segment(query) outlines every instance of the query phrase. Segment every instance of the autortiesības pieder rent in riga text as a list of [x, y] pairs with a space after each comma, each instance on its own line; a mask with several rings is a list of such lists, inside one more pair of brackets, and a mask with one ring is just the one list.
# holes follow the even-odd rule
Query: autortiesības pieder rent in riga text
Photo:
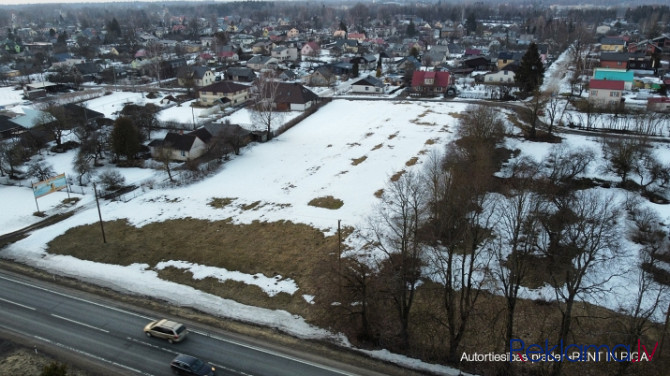
[[649, 348], [638, 339], [637, 346], [618, 344], [612, 346], [608, 345], [584, 344], [565, 344], [563, 340], [554, 345], [550, 345], [549, 340], [545, 340], [543, 344], [532, 344], [527, 346], [523, 340], [517, 339], [510, 340], [509, 353], [463, 353], [460, 361], [481, 362], [501, 362], [505, 361], [524, 362], [592, 362], [604, 361], [609, 362], [641, 362], [652, 361], [658, 346], [658, 341], [654, 344], [653, 349]]

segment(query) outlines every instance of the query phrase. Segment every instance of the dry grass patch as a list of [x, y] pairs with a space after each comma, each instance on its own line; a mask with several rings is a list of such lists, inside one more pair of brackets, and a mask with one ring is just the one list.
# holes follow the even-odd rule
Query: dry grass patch
[[261, 208], [262, 206], [263, 205], [259, 206], [261, 202], [262, 201], [255, 201], [255, 202], [248, 204], [240, 205], [240, 208], [245, 211], [250, 210], [257, 210]]
[[369, 137], [373, 136], [374, 134], [373, 132], [369, 132], [365, 134], [364, 137], [368, 138]]
[[306, 317], [310, 316], [309, 309], [309, 304], [301, 297], [305, 291], [300, 290], [293, 295], [283, 292], [281, 292], [271, 297], [258, 286], [252, 285], [237, 281], [229, 280], [222, 281], [218, 279], [211, 277], [200, 279], [194, 279], [191, 271], [169, 267], [162, 270], [158, 271], [159, 278], [195, 288], [195, 289], [227, 299], [231, 299], [243, 304], [271, 309], [283, 310]]
[[361, 144], [357, 142], [353, 142], [355, 143], [347, 143], [347, 146], [351, 147], [360, 146], [361, 146]]
[[376, 191], [375, 190], [374, 196], [378, 198], [381, 198], [383, 196], [384, 190], [385, 189], [380, 189]]
[[216, 198], [216, 197], [211, 199], [208, 203], [208, 205], [214, 208], [220, 209], [225, 207], [231, 204], [236, 198]]
[[415, 165], [418, 161], [419, 158], [417, 157], [413, 157], [404, 164], [407, 166], [411, 166]]
[[462, 119], [466, 117], [466, 116], [461, 113], [449, 112], [448, 115], [454, 118], [458, 119]]
[[437, 141], [439, 139], [436, 139], [432, 138], [434, 139], [429, 139], [423, 144], [428, 145], [434, 145]]
[[343, 205], [343, 201], [332, 196], [326, 196], [322, 197], [319, 197], [311, 200], [307, 205], [318, 207], [334, 210], [341, 208]]
[[396, 138], [399, 132], [395, 132], [395, 133], [388, 136], [388, 140], [391, 140], [395, 138], [395, 136]]
[[378, 144], [374, 146], [371, 150], [372, 151], [377, 150], [383, 147], [383, 142], [382, 144]]
[[367, 159], [367, 156], [363, 156], [359, 158], [352, 159], [352, 163], [351, 164], [355, 166], [361, 163]]
[[68, 255], [84, 260], [125, 266], [135, 263], [145, 263], [152, 266], [161, 261], [180, 260], [251, 274], [261, 273], [267, 276], [279, 275], [295, 280], [303, 291], [314, 291], [310, 286], [313, 267], [327, 257], [328, 253], [337, 249], [337, 236], [325, 237], [322, 231], [307, 225], [288, 222], [255, 222], [243, 225], [235, 224], [230, 220], [214, 221], [186, 218], [148, 224], [140, 228], [129, 225], [124, 219], [105, 223], [106, 245], [102, 240], [98, 223], [73, 228], [48, 243], [48, 253]]
[[394, 182], [399, 180], [402, 175], [407, 172], [404, 170], [402, 170], [396, 173], [392, 176], [391, 176], [390, 180]]

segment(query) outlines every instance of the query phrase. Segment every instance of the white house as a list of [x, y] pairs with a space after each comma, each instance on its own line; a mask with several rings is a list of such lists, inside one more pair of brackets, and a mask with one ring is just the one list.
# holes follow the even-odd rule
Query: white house
[[503, 69], [497, 72], [490, 73], [484, 74], [484, 83], [491, 84], [509, 84], [514, 83], [515, 79], [515, 72], [510, 70]]
[[385, 85], [382, 81], [375, 77], [371, 76], [368, 76], [355, 82], [351, 86], [351, 92], [359, 94], [385, 94]]

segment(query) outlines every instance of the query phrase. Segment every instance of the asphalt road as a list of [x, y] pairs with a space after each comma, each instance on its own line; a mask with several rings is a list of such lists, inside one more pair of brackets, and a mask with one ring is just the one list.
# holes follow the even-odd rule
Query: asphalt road
[[231, 335], [215, 329], [187, 322], [190, 334], [182, 343], [170, 344], [164, 340], [146, 337], [142, 330], [145, 324], [160, 317], [151, 317], [90, 294], [67, 289], [61, 286], [19, 275], [0, 271], [0, 334], [25, 337], [37, 346], [53, 346], [97, 364], [102, 368], [117, 370], [118, 374], [139, 375], [170, 375], [169, 361], [178, 353], [193, 355], [213, 365], [216, 369], [216, 375], [259, 375], [286, 376], [311, 375], [376, 375], [374, 371], [360, 369], [310, 354], [303, 357], [290, 349], [282, 349], [275, 346], [266, 346], [250, 339], [246, 340], [237, 335]]

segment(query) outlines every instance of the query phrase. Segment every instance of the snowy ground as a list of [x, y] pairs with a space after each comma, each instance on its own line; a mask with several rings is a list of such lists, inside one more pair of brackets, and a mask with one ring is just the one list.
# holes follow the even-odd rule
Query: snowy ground
[[[365, 221], [376, 201], [374, 193], [385, 186], [390, 176], [402, 170], [420, 169], [425, 156], [451, 139], [457, 120], [449, 114], [462, 112], [466, 105], [452, 102], [354, 101], [336, 99], [287, 132], [265, 144], [252, 144], [210, 178], [186, 187], [158, 190], [145, 188], [141, 194], [128, 202], [103, 202], [102, 212], [105, 220], [125, 218], [135, 226], [171, 219], [189, 217], [213, 220], [231, 217], [240, 223], [287, 220], [309, 224], [332, 235], [339, 219], [346, 225], [355, 226]], [[83, 206], [77, 215], [50, 227], [35, 231], [31, 235], [1, 251], [0, 257], [18, 260], [55, 273], [71, 276], [110, 287], [123, 292], [150, 294], [177, 304], [185, 304], [216, 315], [250, 321], [277, 328], [302, 338], [329, 338], [348, 346], [346, 338], [309, 325], [300, 317], [285, 312], [247, 306], [159, 279], [155, 270], [144, 264], [125, 266], [99, 264], [63, 256], [49, 255], [44, 246], [52, 239], [73, 227], [96, 222], [98, 218], [90, 190], [76, 190], [71, 195], [83, 198], [77, 205]], [[36, 208], [29, 182], [22, 182], [22, 186], [0, 186], [1, 203], [0, 233], [7, 233], [40, 220], [32, 215]], [[231, 279], [248, 283], [253, 280], [270, 295], [281, 291], [291, 294], [300, 293], [300, 287], [292, 279], [279, 281], [203, 265], [194, 265], [182, 260], [168, 260], [163, 267], [169, 264], [189, 269], [201, 278], [209, 276], [223, 280]], [[113, 118], [126, 101], [142, 104], [148, 100], [137, 93], [115, 93], [87, 102], [88, 107]], [[617, 295], [597, 302], [615, 310], [634, 293], [632, 285], [624, 277], [615, 278], [610, 286]], [[567, 55], [562, 55], [547, 72], [546, 84], [563, 92], [569, 75], [565, 73]], [[373, 355], [447, 375], [457, 375], [457, 371], [447, 367], [429, 365], [380, 350]], [[540, 161], [548, 152], [551, 145], [510, 139], [509, 145]], [[242, 211], [237, 204], [216, 210], [206, 204], [212, 197], [230, 197], [240, 204], [262, 201], [257, 211]], [[65, 172], [72, 178], [73, 151], [65, 154], [43, 156], [58, 172]], [[128, 183], [151, 179], [164, 180], [162, 173], [147, 169], [122, 169]], [[600, 145], [593, 137], [564, 135], [564, 143], [570, 147], [591, 147], [599, 156]], [[57, 205], [68, 194], [60, 192], [39, 199], [40, 210], [51, 214], [64, 210]], [[311, 199], [329, 195], [341, 199], [345, 204], [337, 211], [308, 206]], [[192, 121], [195, 112], [188, 106], [166, 108], [160, 116]], [[524, 297], [553, 299], [549, 290], [523, 290]], [[229, 117], [232, 123], [250, 123], [248, 111], [242, 109]], [[670, 219], [670, 206], [647, 204], [658, 212], [664, 221]], [[666, 145], [655, 145], [655, 151], [661, 160], [670, 161], [670, 151]], [[17, 100], [9, 90], [1, 89], [0, 99], [12, 104]], [[626, 192], [613, 189], [607, 191], [618, 203], [626, 198]], [[597, 163], [587, 176], [604, 178]], [[419, 157], [419, 164], [409, 167], [405, 164], [413, 157]], [[352, 160], [367, 157], [361, 164], [353, 165]], [[626, 257], [632, 257], [635, 249], [631, 246]]]
[[[214, 220], [231, 217], [239, 222], [288, 220], [310, 224], [328, 233], [334, 233], [338, 220], [353, 227], [365, 219], [376, 200], [374, 192], [386, 186], [390, 176], [402, 170], [421, 168], [421, 161], [430, 150], [440, 147], [451, 138], [456, 119], [448, 114], [462, 112], [466, 105], [448, 103], [354, 101], [335, 100], [287, 132], [265, 144], [254, 144], [244, 149], [242, 155], [225, 164], [219, 173], [203, 181], [187, 187], [161, 190], [150, 190], [128, 202], [102, 202], [102, 211], [104, 220], [126, 218], [135, 226], [176, 218], [190, 217]], [[45, 244], [70, 228], [98, 221], [97, 212], [91, 202], [93, 197], [88, 191], [82, 198], [80, 213], [60, 223], [34, 232], [29, 236], [3, 250], [0, 257], [18, 260], [55, 273], [71, 276], [110, 287], [123, 292], [149, 294], [176, 304], [185, 304], [213, 314], [275, 327], [302, 338], [329, 338], [348, 346], [345, 338], [307, 324], [304, 319], [286, 312], [247, 306], [159, 279], [156, 271], [143, 264], [124, 266], [100, 264], [46, 253]], [[0, 225], [2, 234], [38, 220], [32, 213], [35, 209], [31, 188], [1, 186], [0, 192], [14, 195], [17, 200], [3, 200], [0, 208], [5, 214]], [[270, 295], [281, 291], [291, 294], [302, 293], [294, 281], [265, 279], [204, 265], [193, 265], [180, 260], [168, 260], [172, 264], [192, 270], [201, 278], [208, 276], [241, 281], [253, 280]], [[447, 375], [455, 375], [459, 373], [448, 367], [430, 365], [386, 352], [375, 352], [375, 356]], [[238, 205], [230, 205], [223, 209], [214, 209], [206, 204], [212, 197], [233, 197], [240, 203], [264, 202], [256, 211], [241, 211]], [[312, 198], [333, 195], [345, 203], [339, 210], [322, 209], [307, 205]], [[72, 153], [47, 157], [55, 171], [71, 171]], [[67, 197], [61, 192], [39, 200], [40, 210], [54, 212], [60, 199]], [[124, 170], [128, 182], [137, 181], [157, 172], [142, 169]], [[419, 163], [411, 168], [404, 164], [414, 157], [419, 157]], [[367, 157], [361, 164], [353, 165], [352, 160]]]

